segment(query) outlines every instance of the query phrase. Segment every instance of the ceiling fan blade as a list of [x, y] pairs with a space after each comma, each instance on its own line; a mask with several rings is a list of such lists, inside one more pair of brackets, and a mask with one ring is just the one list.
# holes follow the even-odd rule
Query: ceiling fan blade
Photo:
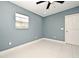
[[45, 2], [47, 1], [39, 1], [37, 2], [35, 3], [37, 4], [39, 4]]
[[63, 1], [54, 1], [60, 3], [61, 3], [61, 4], [65, 2]]
[[51, 3], [48, 1], [48, 4], [46, 9], [49, 9]]

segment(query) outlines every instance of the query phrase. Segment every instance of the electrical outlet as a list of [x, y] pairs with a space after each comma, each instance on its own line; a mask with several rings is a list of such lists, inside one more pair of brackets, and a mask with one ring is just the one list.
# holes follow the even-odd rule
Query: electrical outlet
[[12, 43], [10, 42], [7, 44], [12, 45]]

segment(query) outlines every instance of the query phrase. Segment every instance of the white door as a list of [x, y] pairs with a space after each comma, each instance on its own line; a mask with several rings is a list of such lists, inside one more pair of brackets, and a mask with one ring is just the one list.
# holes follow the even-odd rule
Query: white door
[[65, 16], [65, 42], [68, 43], [72, 44], [79, 45], [79, 13], [75, 14]]

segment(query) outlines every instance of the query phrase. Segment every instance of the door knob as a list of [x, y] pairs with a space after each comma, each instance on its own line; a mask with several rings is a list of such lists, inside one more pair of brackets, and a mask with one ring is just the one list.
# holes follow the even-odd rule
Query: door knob
[[68, 32], [68, 30], [65, 31]]

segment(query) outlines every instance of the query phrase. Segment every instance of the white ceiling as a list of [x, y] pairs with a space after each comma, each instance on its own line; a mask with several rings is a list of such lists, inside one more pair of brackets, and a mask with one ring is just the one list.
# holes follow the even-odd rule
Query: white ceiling
[[[15, 4], [28, 10], [41, 16], [44, 17], [57, 13], [65, 10], [79, 6], [79, 1], [66, 1], [62, 4], [56, 3], [58, 2], [53, 2], [48, 10], [46, 9], [47, 5], [47, 2], [42, 3], [38, 5], [37, 6], [36, 1], [10, 1]], [[55, 8], [54, 6], [55, 4]]]

